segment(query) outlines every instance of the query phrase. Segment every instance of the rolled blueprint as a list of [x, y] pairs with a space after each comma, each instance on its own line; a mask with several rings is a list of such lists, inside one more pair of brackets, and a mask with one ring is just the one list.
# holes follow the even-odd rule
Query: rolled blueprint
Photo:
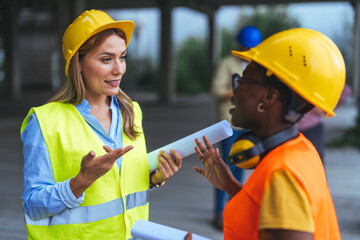
[[202, 136], [206, 136], [210, 143], [214, 144], [233, 135], [233, 131], [228, 121], [224, 120], [183, 138], [167, 145], [157, 149], [147, 154], [149, 163], [149, 167], [150, 171], [158, 169], [158, 156], [161, 150], [170, 153], [170, 149], [174, 149], [180, 153], [183, 158], [184, 158], [196, 152], [194, 149], [196, 145], [195, 138], [197, 138], [203, 143]]
[[[152, 222], [144, 220], [138, 220], [133, 226], [131, 230], [131, 233], [133, 237], [138, 238], [145, 240], [184, 240], [185, 237], [187, 233], [186, 231], [181, 230], [167, 226]], [[192, 234], [192, 239], [195, 240], [210, 240], [210, 239], [194, 234]]]

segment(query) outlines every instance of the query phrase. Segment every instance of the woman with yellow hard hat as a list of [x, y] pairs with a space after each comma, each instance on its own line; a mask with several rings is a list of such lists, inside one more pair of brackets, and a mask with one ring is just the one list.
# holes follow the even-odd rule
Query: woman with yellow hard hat
[[[233, 76], [233, 86], [234, 96], [232, 100], [235, 107], [230, 110], [232, 125], [251, 130], [239, 138], [233, 146], [229, 159], [231, 164], [244, 168], [254, 168], [252, 174], [244, 185], [237, 181], [221, 158], [218, 151], [204, 138], [205, 147], [197, 138], [197, 154], [205, 168], [194, 167], [195, 171], [204, 176], [216, 187], [227, 192], [232, 198], [226, 206], [224, 212], [224, 239], [255, 239], [310, 239], [340, 239], [337, 219], [321, 160], [314, 146], [296, 129], [295, 124], [308, 111], [315, 106], [323, 110], [330, 117], [335, 115], [333, 111], [340, 97], [345, 81], [345, 65], [340, 51], [330, 39], [319, 32], [307, 29], [291, 29], [273, 35], [255, 47], [245, 52], [232, 51], [233, 55], [250, 61], [241, 78], [236, 72]], [[190, 233], [186, 239], [191, 239]]]
[[21, 138], [23, 142], [24, 168], [23, 172], [24, 190], [22, 196], [28, 239], [131, 239], [131, 227], [139, 219], [148, 219], [149, 205], [148, 188], [159, 186], [178, 171], [181, 166], [182, 158], [174, 149], [169, 153], [161, 152], [159, 159], [159, 170], [149, 173], [146, 147], [142, 126], [142, 113], [138, 103], [132, 101], [119, 87], [126, 70], [126, 52], [134, 27], [133, 21], [115, 21], [104, 12], [97, 10], [90, 10], [83, 13], [68, 27], [63, 37], [63, 54], [66, 62], [65, 73], [68, 79], [62, 89], [45, 105], [32, 108], [25, 119], [21, 128]]

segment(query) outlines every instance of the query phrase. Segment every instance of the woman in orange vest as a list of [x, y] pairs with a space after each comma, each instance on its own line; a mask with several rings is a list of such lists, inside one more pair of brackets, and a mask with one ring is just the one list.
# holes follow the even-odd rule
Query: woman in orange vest
[[[205, 147], [197, 138], [197, 154], [205, 169], [194, 167], [195, 171], [207, 178], [214, 186], [228, 193], [232, 198], [227, 204], [223, 213], [224, 219], [224, 239], [255, 239], [299, 239], [303, 240], [318, 239], [341, 239], [336, 215], [321, 160], [314, 146], [296, 129], [295, 124], [304, 114], [315, 106], [323, 110], [330, 117], [336, 115], [333, 111], [340, 97], [345, 81], [345, 66], [343, 58], [339, 50], [331, 40], [319, 32], [307, 29], [292, 29], [275, 34], [248, 51], [242, 52], [232, 51], [233, 55], [251, 62], [244, 71], [243, 77], [233, 74], [233, 86], [234, 96], [232, 100], [235, 107], [230, 110], [232, 125], [251, 130], [236, 141], [228, 159], [230, 163], [243, 168], [255, 168], [244, 186], [235, 179], [228, 167], [220, 157], [218, 149], [214, 149], [204, 136]], [[191, 239], [190, 234], [186, 239]]]

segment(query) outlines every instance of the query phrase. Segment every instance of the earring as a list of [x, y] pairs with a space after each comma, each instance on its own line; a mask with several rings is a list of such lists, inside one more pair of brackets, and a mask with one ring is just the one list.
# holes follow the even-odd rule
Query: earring
[[264, 103], [259, 103], [257, 107], [258, 112], [264, 112], [265, 108], [264, 107]]

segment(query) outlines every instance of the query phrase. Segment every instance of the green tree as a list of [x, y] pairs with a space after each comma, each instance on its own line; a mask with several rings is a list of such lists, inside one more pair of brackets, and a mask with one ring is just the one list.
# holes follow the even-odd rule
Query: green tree
[[221, 30], [221, 56], [222, 58], [230, 53], [230, 51], [236, 49], [236, 38], [238, 33], [238, 29], [240, 29], [248, 25], [254, 26], [258, 28], [262, 34], [263, 38], [264, 39], [276, 33], [284, 30], [293, 28], [300, 27], [299, 21], [295, 18], [289, 15], [287, 11], [288, 7], [287, 5], [274, 5], [270, 6], [261, 6], [253, 7], [252, 12], [248, 13], [241, 13], [246, 11], [239, 7], [240, 14], [236, 30], [232, 30], [224, 29]]
[[127, 69], [124, 78], [121, 83], [121, 88], [126, 91], [136, 91], [138, 90], [151, 92], [156, 90], [158, 86], [158, 70], [156, 65], [151, 57], [147, 56], [139, 58], [133, 57], [132, 53], [130, 52], [126, 61], [127, 65]]
[[[207, 41], [192, 37], [183, 42], [176, 53], [176, 88], [178, 92], [187, 93], [195, 93], [208, 91], [211, 79], [212, 70], [207, 60]], [[252, 25], [259, 28], [265, 38], [277, 32], [290, 28], [299, 27], [298, 21], [294, 18], [288, 15], [286, 5], [273, 5], [275, 6], [255, 7], [251, 14], [244, 15], [240, 15], [238, 29], [246, 25]], [[236, 49], [236, 31], [221, 29], [221, 58], [229, 54], [231, 50]]]
[[351, 86], [353, 86], [353, 55], [353, 24], [350, 22], [345, 22], [343, 27], [342, 28], [340, 33], [336, 33], [333, 40], [339, 48], [344, 58], [346, 69], [346, 82]]
[[159, 80], [159, 75], [156, 67], [153, 60], [149, 57], [142, 59], [142, 61], [138, 63], [143, 66], [142, 70], [139, 74], [138, 78], [139, 88], [144, 91], [150, 92], [152, 91], [156, 91], [157, 88], [158, 90]]
[[[353, 87], [354, 87], [353, 78], [353, 40], [354, 42], [353, 35], [353, 24], [350, 22], [345, 22], [341, 32], [335, 35], [334, 40], [343, 55], [346, 67], [346, 83]], [[342, 139], [337, 140], [327, 145], [331, 147], [351, 146], [355, 147], [360, 148], [360, 109], [358, 104], [358, 108], [357, 116], [355, 120], [355, 125], [347, 130], [346, 131]]]
[[238, 23], [238, 29], [241, 29], [243, 26], [250, 25], [257, 27], [261, 32], [264, 39], [276, 33], [284, 30], [293, 28], [300, 27], [300, 24], [298, 20], [292, 16], [288, 15], [288, 5], [272, 5], [270, 6], [260, 6], [254, 7], [254, 10], [252, 14], [244, 15], [240, 15]]
[[176, 57], [176, 88], [178, 92], [191, 94], [208, 91], [210, 81], [211, 73], [211, 68], [208, 64], [206, 53], [206, 48], [207, 46], [206, 41], [192, 37], [184, 41], [177, 52]]
[[231, 50], [235, 50], [237, 49], [236, 36], [234, 32], [234, 31], [227, 29], [222, 29], [221, 32], [221, 58], [222, 58], [230, 54]]

